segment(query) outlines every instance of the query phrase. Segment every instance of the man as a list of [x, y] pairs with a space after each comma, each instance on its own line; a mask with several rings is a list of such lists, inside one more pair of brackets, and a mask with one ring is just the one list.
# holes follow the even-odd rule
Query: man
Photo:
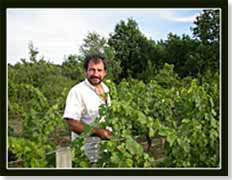
[[[84, 66], [86, 79], [73, 87], [70, 91], [68, 95], [66, 100], [66, 104], [64, 114], [64, 118], [68, 121], [69, 128], [72, 132], [72, 140], [78, 137], [84, 130], [84, 126], [93, 122], [99, 114], [98, 109], [101, 104], [108, 104], [110, 101], [109, 95], [105, 96], [109, 91], [108, 87], [102, 82], [106, 75], [106, 69], [107, 69], [104, 57], [100, 55], [87, 56], [84, 63]], [[102, 139], [109, 139], [112, 135], [111, 131], [106, 129], [102, 129], [92, 128], [92, 135], [98, 137]], [[96, 139], [89, 139], [89, 143], [99, 142], [97, 137]], [[92, 161], [96, 163], [96, 156]], [[86, 150], [86, 153], [88, 157], [88, 150]], [[90, 161], [91, 161], [91, 157], [89, 157]]]

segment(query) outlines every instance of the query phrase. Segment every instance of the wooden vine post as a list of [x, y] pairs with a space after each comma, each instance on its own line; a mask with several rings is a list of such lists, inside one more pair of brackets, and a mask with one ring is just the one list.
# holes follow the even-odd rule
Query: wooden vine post
[[56, 168], [72, 168], [72, 155], [71, 148], [69, 147], [61, 147], [57, 149], [56, 152]]

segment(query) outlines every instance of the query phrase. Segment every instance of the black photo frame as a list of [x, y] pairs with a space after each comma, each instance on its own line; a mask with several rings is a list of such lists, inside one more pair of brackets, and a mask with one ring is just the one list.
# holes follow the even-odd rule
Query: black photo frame
[[[148, 1], [150, 0], [138, 1], [123, 0], [118, 1], [98, 0], [97, 1], [91, 0], [35, 0], [31, 1], [23, 0], [20, 1], [16, 0], [6, 0], [0, 3], [0, 8], [1, 44], [0, 52], [1, 56], [0, 66], [1, 64], [1, 91], [0, 89], [1, 96], [0, 125], [1, 129], [0, 152], [0, 174], [3, 176], [23, 176], [27, 175], [44, 176], [116, 176], [190, 176], [228, 176], [228, 67], [228, 1], [224, 0], [190, 0], [186, 1], [182, 0], [176, 0], [174, 1], [170, 0]], [[221, 168], [219, 169], [175, 169], [96, 169], [74, 169], [76, 170], [68, 169], [7, 169], [6, 159], [7, 143], [7, 90], [7, 66], [6, 45], [7, 41], [6, 36], [6, 26], [7, 22], [6, 17], [7, 16], [6, 12], [7, 8], [153, 8], [221, 8], [221, 86], [221, 119], [222, 117], [221, 126], [221, 138], [222, 142], [221, 147]]]

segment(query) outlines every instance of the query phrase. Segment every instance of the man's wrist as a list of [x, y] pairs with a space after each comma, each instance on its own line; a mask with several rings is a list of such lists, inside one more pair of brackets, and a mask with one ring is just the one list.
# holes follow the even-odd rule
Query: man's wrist
[[93, 128], [92, 130], [92, 134], [98, 136], [98, 129], [97, 128]]

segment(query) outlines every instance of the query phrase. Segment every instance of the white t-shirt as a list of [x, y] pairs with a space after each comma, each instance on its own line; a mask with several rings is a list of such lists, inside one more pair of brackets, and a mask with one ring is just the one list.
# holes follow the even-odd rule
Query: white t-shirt
[[[98, 110], [100, 105], [105, 103], [103, 99], [96, 93], [96, 87], [90, 84], [88, 80], [86, 79], [83, 81], [71, 88], [68, 95], [66, 100], [66, 104], [63, 117], [66, 118], [74, 119], [75, 120], [79, 120], [85, 124], [89, 124], [93, 122], [99, 114]], [[108, 87], [102, 82], [101, 84], [105, 93], [108, 93], [109, 91]], [[73, 132], [72, 133], [72, 140], [74, 140], [79, 135]], [[107, 104], [110, 104], [110, 98], [108, 94], [107, 100]]]

